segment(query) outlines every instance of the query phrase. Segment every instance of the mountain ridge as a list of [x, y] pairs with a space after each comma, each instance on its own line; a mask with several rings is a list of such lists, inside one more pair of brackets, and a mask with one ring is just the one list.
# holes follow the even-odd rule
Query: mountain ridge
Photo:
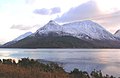
[[89, 20], [84, 20], [86, 21], [81, 21], [69, 23], [61, 25], [60, 25], [53, 21], [49, 21], [46, 25], [37, 30], [36, 34], [38, 31], [39, 34], [43, 33], [46, 34], [50, 32], [59, 32], [57, 33], [61, 32], [68, 33], [74, 36], [75, 37], [81, 38], [84, 34], [85, 35], [94, 39], [98, 39], [111, 40], [115, 40], [115, 36], [113, 35], [104, 28], [98, 24], [94, 22]]
[[25, 38], [26, 37], [32, 34], [32, 32], [27, 32], [23, 34], [14, 39], [13, 41], [18, 41]]
[[[61, 25], [57, 24], [55, 21], [51, 20], [49, 22], [42, 27], [40, 28], [34, 33], [28, 36], [23, 39], [21, 39], [18, 41], [9, 45], [3, 45], [3, 47], [10, 47], [14, 48], [12, 47], [18, 48], [16, 47], [26, 48], [24, 47], [32, 48], [32, 47], [35, 48], [45, 48], [45, 47], [50, 48], [55, 48], [57, 45], [57, 49], [59, 46], [59, 48], [120, 48], [120, 42], [119, 38], [118, 38], [114, 35], [113, 35], [100, 25], [90, 20], [80, 21], [69, 23]], [[88, 46], [86, 45], [83, 47], [82, 46], [83, 44], [88, 44]], [[66, 45], [69, 45], [69, 47], [64, 46]], [[48, 44], [52, 46], [50, 46], [48, 47]], [[56, 46], [53, 46], [53, 44], [56, 45]], [[29, 47], [30, 45], [31, 47]], [[43, 45], [44, 47], [42, 47]], [[49, 43], [46, 43], [47, 42]], [[39, 43], [41, 44], [38, 44]], [[32, 46], [33, 45], [35, 46]]]

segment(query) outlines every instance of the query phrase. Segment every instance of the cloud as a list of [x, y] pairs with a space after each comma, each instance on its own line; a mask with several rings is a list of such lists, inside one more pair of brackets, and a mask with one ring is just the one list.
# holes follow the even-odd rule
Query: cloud
[[11, 29], [15, 29], [22, 30], [29, 30], [35, 27], [38, 27], [38, 25], [29, 26], [21, 25], [13, 25], [9, 28]]
[[36, 14], [44, 15], [48, 15], [50, 11], [48, 10], [50, 9], [41, 8], [43, 9], [35, 9], [34, 12]]
[[98, 23], [106, 27], [107, 29], [108, 30], [112, 32], [114, 32], [119, 29], [120, 29], [120, 11], [116, 11], [118, 12], [109, 13], [111, 14], [106, 14], [93, 18], [93, 20], [94, 20]]
[[85, 3], [78, 6], [74, 8], [71, 8], [68, 12], [64, 13], [61, 17], [56, 18], [55, 20], [59, 22], [68, 22], [78, 20], [88, 19], [100, 14], [100, 12], [98, 8], [96, 3], [93, 1], [89, 1]]
[[35, 9], [33, 12], [33, 13], [43, 15], [49, 15], [56, 14], [61, 12], [61, 9], [58, 7], [53, 7], [55, 8], [48, 9], [44, 8], [40, 9]]
[[98, 7], [98, 4], [93, 0], [91, 0], [78, 6], [70, 9], [69, 11], [65, 13], [61, 16], [56, 18], [55, 20], [58, 22], [64, 23], [66, 22], [70, 22], [80, 20], [92, 20], [96, 22], [104, 27], [106, 27], [104, 28], [111, 32], [115, 32], [116, 30], [120, 29], [120, 10], [115, 11], [117, 10], [113, 11], [115, 12], [109, 12], [109, 14], [101, 11], [100, 7]]
[[93, 18], [93, 20], [102, 21], [100, 22], [104, 24], [105, 23], [109, 23], [110, 24], [114, 23], [118, 24], [120, 20], [120, 11], [116, 11], [118, 12], [109, 13], [111, 14], [106, 14]]
[[58, 7], [54, 7], [56, 8], [51, 8], [51, 14], [56, 14], [61, 12], [61, 9]]

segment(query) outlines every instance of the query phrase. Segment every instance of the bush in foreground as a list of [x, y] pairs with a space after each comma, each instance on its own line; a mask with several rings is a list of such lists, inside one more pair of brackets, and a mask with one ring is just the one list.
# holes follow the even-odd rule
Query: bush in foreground
[[14, 62], [16, 61], [11, 59], [6, 59], [0, 60], [0, 78], [115, 78], [115, 77], [107, 75], [105, 76], [103, 76], [101, 71], [95, 71], [97, 70], [92, 71], [90, 75], [85, 71], [79, 71], [79, 70], [75, 68], [74, 70], [69, 73], [64, 71], [64, 69], [57, 64], [52, 62], [51, 62], [48, 64], [44, 64], [37, 61], [33, 59], [25, 58], [21, 58], [23, 59], [18, 60], [18, 63]]

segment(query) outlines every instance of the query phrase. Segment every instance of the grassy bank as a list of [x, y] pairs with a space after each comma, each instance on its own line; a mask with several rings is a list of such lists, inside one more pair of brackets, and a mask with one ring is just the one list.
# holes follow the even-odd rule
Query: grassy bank
[[12, 59], [6, 59], [0, 60], [0, 78], [114, 78], [113, 76], [105, 75], [104, 77], [101, 71], [95, 71], [97, 70], [91, 71], [91, 73], [89, 74], [85, 71], [80, 71], [77, 69], [75, 69], [69, 73], [64, 71], [64, 69], [57, 64], [52, 62], [51, 62], [48, 64], [44, 64], [37, 61], [33, 59], [25, 58], [23, 58], [17, 61], [19, 62], [17, 63]]

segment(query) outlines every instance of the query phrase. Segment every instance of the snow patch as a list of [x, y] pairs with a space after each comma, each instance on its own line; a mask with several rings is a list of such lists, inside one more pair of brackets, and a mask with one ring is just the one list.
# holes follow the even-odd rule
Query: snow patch
[[29, 37], [32, 33], [33, 32], [28, 32], [26, 33], [22, 35], [21, 35], [12, 41], [18, 41], [23, 39], [27, 37], [28, 35]]
[[50, 21], [44, 26], [37, 30], [34, 34], [35, 35], [36, 33], [43, 34], [48, 34], [49, 32], [53, 32], [61, 34], [59, 32], [69, 33], [68, 34], [69, 36], [69, 34], [73, 36], [81, 39], [82, 38], [89, 39], [93, 38], [91, 39], [107, 40], [113, 40], [117, 39], [113, 36], [115, 35], [113, 35], [109, 32], [103, 28], [103, 27], [96, 23], [90, 20], [81, 21], [69, 23], [62, 25], [57, 24], [55, 21], [52, 20]]

